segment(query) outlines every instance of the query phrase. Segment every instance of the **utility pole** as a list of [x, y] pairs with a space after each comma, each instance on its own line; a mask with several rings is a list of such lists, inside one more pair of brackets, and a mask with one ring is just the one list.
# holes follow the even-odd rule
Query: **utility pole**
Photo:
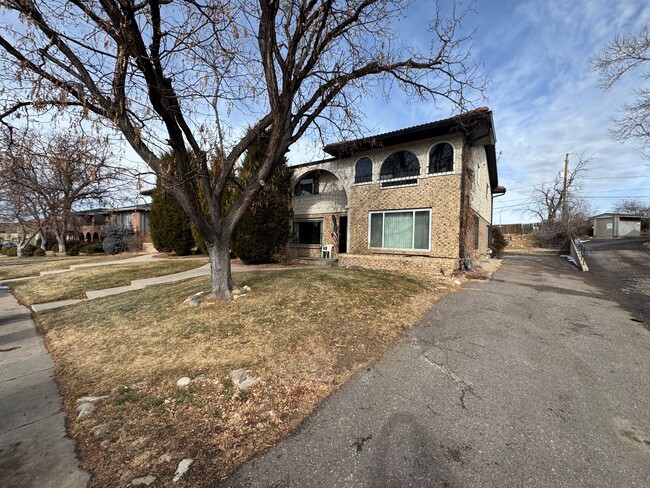
[[568, 219], [567, 184], [569, 156], [568, 152], [565, 156], [564, 175], [563, 181], [562, 202], [562, 219], [565, 223]]

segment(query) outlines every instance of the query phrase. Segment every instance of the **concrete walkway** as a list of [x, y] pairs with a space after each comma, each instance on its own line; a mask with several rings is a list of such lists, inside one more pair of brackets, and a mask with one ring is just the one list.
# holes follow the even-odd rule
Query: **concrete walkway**
[[[85, 301], [142, 289], [152, 286], [163, 284], [179, 282], [193, 278], [210, 275], [210, 263], [191, 270], [150, 278], [134, 280], [128, 285], [99, 290], [85, 291], [87, 299], [74, 299], [43, 303], [41, 304], [33, 304], [31, 307], [33, 311], [38, 312], [59, 308], [80, 303]], [[317, 269], [321, 266], [304, 266], [299, 268], [293, 267], [279, 267], [267, 268], [257, 267], [253, 268], [243, 267], [232, 267], [232, 273], [240, 272], [267, 271], [297, 269]]]
[[74, 449], [74, 442], [66, 436], [61, 400], [53, 376], [53, 362], [36, 330], [28, 309], [18, 304], [7, 287], [0, 286], [0, 486], [7, 488], [22, 487], [67, 488], [85, 487], [89, 478], [88, 473], [79, 470]]

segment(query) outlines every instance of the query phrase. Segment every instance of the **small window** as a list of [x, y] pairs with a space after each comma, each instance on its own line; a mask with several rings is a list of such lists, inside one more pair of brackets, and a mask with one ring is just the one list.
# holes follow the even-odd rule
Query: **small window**
[[453, 172], [453, 160], [454, 156], [453, 147], [447, 143], [436, 144], [430, 151], [429, 156], [429, 164], [428, 173], [433, 174], [449, 172]]
[[372, 182], [372, 163], [371, 159], [367, 157], [363, 157], [357, 161], [355, 168], [355, 183], [361, 183]]
[[430, 250], [430, 229], [431, 211], [427, 209], [422, 210], [387, 211], [381, 212], [370, 212], [369, 219], [369, 247], [377, 249], [406, 250]]
[[312, 220], [308, 221], [293, 221], [293, 244], [316, 244], [320, 245], [322, 242], [322, 221], [318, 220]]
[[294, 196], [315, 195], [319, 193], [319, 176], [317, 171], [312, 171], [305, 174], [296, 184], [294, 188]]
[[380, 177], [382, 187], [397, 186], [417, 183], [417, 177], [420, 173], [420, 166], [419, 161], [416, 155], [408, 151], [399, 151], [390, 155], [381, 166]]

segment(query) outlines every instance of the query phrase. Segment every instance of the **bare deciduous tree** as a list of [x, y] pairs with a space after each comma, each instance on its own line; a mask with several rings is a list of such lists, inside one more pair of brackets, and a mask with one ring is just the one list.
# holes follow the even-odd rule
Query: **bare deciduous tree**
[[4, 205], [12, 209], [14, 219], [21, 224], [24, 236], [28, 237], [26, 244], [38, 233], [44, 236], [45, 225], [55, 234], [61, 253], [66, 251], [66, 234], [72, 229], [74, 221], [74, 211], [85, 205], [99, 205], [122, 186], [113, 163], [112, 147], [102, 140], [79, 135], [60, 132], [54, 133], [41, 133], [27, 132], [17, 137], [14, 133], [11, 144], [6, 136], [3, 142], [4, 149], [0, 155], [0, 184], [4, 191]]
[[[650, 58], [650, 24], [637, 32], [623, 36], [615, 36], [592, 61], [592, 66], [599, 74], [602, 89], [608, 90], [624, 76], [630, 72], [640, 69], [647, 69]], [[642, 152], [646, 158], [650, 158], [650, 88], [642, 86], [634, 90], [633, 100], [623, 106], [623, 116], [616, 120], [616, 127], [612, 130], [612, 134], [615, 139], [623, 141], [630, 139], [640, 140]], [[642, 79], [650, 81], [650, 71], [645, 71], [642, 75]]]
[[0, 219], [7, 223], [17, 223], [19, 231], [16, 244], [18, 257], [22, 257], [25, 246], [40, 233], [44, 234], [43, 230], [44, 224], [40, 216], [37, 204], [25, 195], [20, 188], [16, 188], [4, 178], [0, 177]]
[[551, 184], [543, 184], [534, 188], [531, 198], [532, 203], [525, 208], [524, 212], [534, 215], [541, 221], [540, 229], [536, 232], [536, 239], [540, 245], [546, 245], [561, 246], [565, 244], [572, 233], [581, 232], [590, 211], [587, 201], [580, 196], [581, 185], [581, 178], [588, 169], [590, 157], [580, 156], [576, 165], [567, 172], [566, 185], [566, 193], [565, 191], [563, 171], [558, 172]]
[[[0, 36], [0, 72], [9, 77], [1, 97], [0, 120], [9, 125], [11, 116], [51, 109], [77, 109], [82, 115], [114, 126], [184, 208], [206, 245], [210, 256], [213, 297], [229, 298], [235, 286], [230, 273], [229, 245], [233, 229], [282, 161], [289, 147], [310, 131], [316, 134], [346, 133], [357, 125], [362, 115], [358, 109], [360, 98], [391, 82], [417, 99], [447, 99], [462, 108], [485, 82], [464, 46], [469, 37], [460, 32], [464, 13], [452, 2], [444, 8], [432, 4], [431, 43], [426, 49], [404, 46], [395, 26], [405, 15], [409, 2], [394, 0], [148, 0], [143, 2], [131, 0], [6, 0], [1, 3], [6, 11]], [[258, 170], [250, 176], [236, 201], [225, 211], [221, 203], [227, 185], [244, 153], [266, 131], [270, 141]], [[166, 150], [174, 154], [170, 164], [161, 159]]]

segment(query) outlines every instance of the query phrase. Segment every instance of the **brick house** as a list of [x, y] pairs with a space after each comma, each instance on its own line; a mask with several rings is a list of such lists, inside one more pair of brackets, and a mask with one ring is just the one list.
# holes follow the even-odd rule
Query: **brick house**
[[112, 209], [101, 208], [75, 212], [75, 231], [70, 236], [86, 243], [99, 242], [103, 241], [103, 229], [110, 221], [120, 225], [133, 228], [135, 235], [145, 242], [150, 240], [149, 225], [149, 220], [150, 204], [143, 204], [139, 205], [123, 207]]
[[490, 108], [484, 107], [451, 118], [361, 139], [330, 144], [323, 149], [333, 158], [294, 166], [293, 239], [290, 249], [295, 257], [322, 257], [323, 246], [333, 246], [333, 255], [341, 265], [357, 265], [373, 268], [403, 270], [428, 275], [452, 271], [459, 268], [465, 258], [475, 259], [488, 255], [492, 215], [492, 196], [505, 193], [505, 188], [498, 186], [493, 118]]

